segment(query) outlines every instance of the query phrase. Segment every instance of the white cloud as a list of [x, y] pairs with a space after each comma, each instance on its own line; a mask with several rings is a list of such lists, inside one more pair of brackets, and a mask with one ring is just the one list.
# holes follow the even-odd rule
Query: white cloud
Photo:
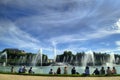
[[96, 52], [109, 53], [114, 52], [115, 54], [120, 53], [119, 48], [113, 48], [111, 49], [107, 48], [104, 48], [100, 49], [93, 50]]
[[[65, 43], [69, 43], [77, 41], [81, 42], [82, 41], [94, 39], [98, 38], [102, 38], [115, 34], [120, 34], [120, 19], [113, 25], [115, 20], [119, 18], [120, 9], [119, 8], [119, 2], [117, 1], [112, 0], [108, 1], [103, 0], [99, 1], [95, 0], [53, 0], [51, 3], [51, 0], [30, 0], [32, 1], [26, 0], [23, 1], [19, 0], [0, 0], [0, 4], [5, 4], [5, 6], [11, 6], [16, 8], [14, 9], [19, 11], [18, 12], [22, 10], [25, 15], [30, 14], [23, 11], [29, 11], [34, 14], [32, 15], [18, 18], [15, 20], [15, 24], [12, 22], [5, 22], [7, 21], [1, 22], [0, 20], [0, 33], [1, 31], [0, 37], [0, 41], [1, 41], [7, 44], [16, 46], [22, 48], [28, 48], [32, 49], [34, 48], [36, 49], [44, 46], [45, 44], [44, 50], [46, 50], [51, 51], [51, 47], [49, 47], [49, 45], [56, 46], [57, 48], [57, 44]], [[74, 50], [72, 51], [81, 50], [85, 50], [87, 49], [83, 47], [79, 48], [79, 46], [70, 45], [64, 50]], [[106, 27], [108, 28], [113, 27], [111, 30], [107, 30]], [[58, 33], [57, 32], [63, 32], [58, 35], [54, 35]], [[30, 34], [35, 33], [34, 37]], [[25, 31], [29, 31], [33, 33], [29, 33], [26, 32]], [[41, 38], [42, 35], [46, 39]], [[39, 40], [35, 37], [40, 37]], [[44, 42], [44, 43], [40, 41], [41, 40], [45, 41]], [[21, 29], [20, 30], [21, 26], [24, 31], [22, 30]], [[16, 13], [13, 13], [17, 15], [16, 17], [18, 16]], [[69, 29], [67, 30], [63, 31], [65, 30], [63, 29]], [[60, 51], [58, 50], [58, 52], [62, 52]], [[107, 26], [105, 25], [110, 24]], [[117, 44], [119, 44], [118, 41]], [[112, 7], [111, 5], [112, 2]], [[81, 30], [84, 29], [83, 31]], [[108, 45], [110, 44], [105, 44]]]
[[120, 51], [120, 46], [116, 48], [118, 49], [116, 50]]
[[117, 46], [120, 46], [120, 41], [117, 41], [115, 42]]
[[109, 46], [111, 44], [109, 43], [103, 42], [99, 43], [106, 46]]
[[115, 41], [116, 46], [117, 44], [116, 51], [119, 51], [120, 54], [120, 41]]
[[78, 45], [70, 44], [72, 45], [70, 45], [62, 51], [72, 51], [75, 55], [75, 53], [85, 51], [90, 50], [88, 48], [84, 47], [82, 47]]
[[[48, 40], [53, 41], [53, 40], [56, 41], [58, 43], [66, 43], [78, 41], [83, 41], [92, 39], [101, 38], [115, 34], [116, 34], [120, 33], [120, 31], [118, 30], [109, 30], [111, 31], [107, 30], [103, 29], [105, 28], [101, 29], [103, 28], [99, 29], [95, 30], [97, 31], [85, 32], [82, 34], [76, 33], [78, 34], [64, 35], [56, 37], [52, 37], [52, 38]], [[107, 45], [109, 45], [108, 43]]]
[[116, 25], [116, 29], [119, 30], [120, 30], [120, 19], [114, 24]]
[[[100, 8], [103, 6], [110, 11], [114, 12], [114, 11], [108, 9], [108, 6], [106, 6], [105, 7], [106, 1], [105, 4], [101, 4], [104, 2], [102, 1], [97, 2], [96, 0], [83, 0], [85, 1], [79, 0], [70, 0], [72, 1], [62, 0], [58, 1], [54, 0], [51, 4], [48, 2], [52, 2], [49, 0], [45, 0], [47, 1], [41, 0], [31, 0], [33, 1], [26, 0], [22, 1], [16, 0], [3, 0], [0, 2], [3, 2], [5, 4], [10, 4], [14, 6], [16, 6], [21, 9], [29, 8], [29, 9], [37, 11], [36, 15], [31, 16], [27, 17], [21, 18], [20, 19], [15, 21], [15, 23], [19, 25], [24, 24], [27, 29], [33, 30], [39, 33], [41, 32], [39, 31], [46, 31], [46, 35], [48, 32], [45, 30], [51, 28], [54, 30], [55, 29], [51, 27], [58, 26], [63, 28], [67, 27], [69, 28], [72, 22], [73, 26], [71, 27], [74, 27], [74, 23], [84, 20], [84, 18], [88, 18], [88, 13], [89, 15], [89, 17], [93, 15], [96, 15], [94, 16], [99, 18], [97, 20], [95, 17], [95, 21], [90, 19], [91, 20], [86, 20], [84, 21], [90, 23], [88, 22], [94, 21], [90, 24], [93, 24], [94, 26], [98, 26], [99, 25], [95, 25], [94, 24], [98, 23], [103, 22], [109, 19], [113, 19], [113, 17], [112, 16], [116, 13], [112, 13], [108, 14], [107, 13], [107, 12]], [[100, 38], [114, 34], [119, 33], [120, 33], [120, 31], [119, 30], [109, 31], [102, 29], [101, 29], [97, 27], [96, 31], [92, 32], [86, 32], [82, 34], [81, 33], [81, 32], [76, 34], [60, 35], [58, 37], [50, 36], [50, 41], [54, 41], [54, 40], [59, 43], [71, 42], [76, 41], [82, 41], [91, 39]], [[62, 10], [64, 9], [63, 6], [66, 6], [67, 8], [67, 10]], [[28, 24], [33, 25], [29, 28], [27, 28]], [[45, 14], [43, 15], [39, 14], [39, 12], [43, 12]], [[101, 10], [99, 14], [98, 14], [97, 10]], [[92, 8], [97, 5], [99, 5], [98, 4], [100, 5], [95, 8]], [[99, 26], [100, 27], [107, 27], [105, 26]], [[119, 25], [119, 22], [115, 24]], [[70, 24], [66, 26], [64, 25], [66, 24]], [[116, 6], [114, 6], [115, 8], [116, 10]], [[63, 24], [64, 26], [62, 26], [61, 24]], [[50, 34], [52, 31], [48, 33]], [[108, 2], [111, 3], [112, 1]], [[92, 25], [88, 26], [90, 27]], [[105, 13], [104, 15], [102, 14]], [[97, 12], [97, 16], [96, 14]], [[107, 15], [106, 17], [106, 13]], [[87, 24], [86, 22], [85, 24]], [[58, 9], [55, 9], [56, 8]], [[45, 10], [42, 10], [43, 9]]]
[[29, 34], [20, 29], [13, 23], [9, 21], [5, 21], [4, 23], [4, 21], [0, 21], [0, 33], [1, 31], [0, 37], [0, 41], [4, 43], [5, 44], [16, 47], [20, 48], [33, 49], [34, 50], [35, 49], [39, 49], [41, 46], [41, 42], [33, 37]]

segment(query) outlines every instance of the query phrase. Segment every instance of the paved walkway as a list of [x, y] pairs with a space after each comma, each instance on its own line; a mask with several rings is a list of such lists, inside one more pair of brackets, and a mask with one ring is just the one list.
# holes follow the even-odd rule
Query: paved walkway
[[4, 74], [0, 74], [0, 80], [120, 80], [120, 77], [53, 77], [39, 76], [28, 76], [24, 75], [26, 76], [22, 75], [12, 75]]

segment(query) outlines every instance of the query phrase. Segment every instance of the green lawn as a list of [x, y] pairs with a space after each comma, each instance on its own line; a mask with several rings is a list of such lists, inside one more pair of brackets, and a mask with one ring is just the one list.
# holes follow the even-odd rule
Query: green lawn
[[[60, 75], [56, 74], [52, 75], [54, 74], [35, 74], [21, 73], [16, 73], [4, 72], [0, 72], [0, 74], [5, 74], [16, 75], [20, 75], [33, 76], [52, 76], [65, 77], [86, 77], [86, 76], [80, 75], [82, 74], [76, 74], [74, 75], [68, 74], [69, 75], [65, 74], [58, 74]], [[113, 75], [93, 75], [87, 76], [88, 77], [105, 77], [116, 76], [120, 76], [120, 74], [117, 74]]]

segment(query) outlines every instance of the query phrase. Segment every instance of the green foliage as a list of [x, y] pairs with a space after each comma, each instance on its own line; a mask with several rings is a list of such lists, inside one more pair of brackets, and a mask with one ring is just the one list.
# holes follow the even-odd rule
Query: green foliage
[[69, 55], [67, 56], [73, 56], [72, 52], [70, 51], [64, 51], [63, 55], [65, 56]]
[[[17, 64], [22, 65], [30, 65], [32, 61], [33, 58], [35, 58], [36, 54], [32, 53], [26, 53], [25, 51], [17, 49], [13, 49], [9, 48], [8, 49], [4, 49], [2, 52], [2, 53], [6, 51], [7, 53], [7, 64], [14, 65], [19, 65]], [[48, 58], [47, 55], [43, 54], [42, 58], [45, 60], [43, 60], [44, 62], [42, 63], [47, 62]], [[5, 57], [3, 55], [1, 59], [0, 57], [0, 61], [1, 63], [5, 61]]]
[[[2, 51], [0, 52], [2, 52], [6, 51], [7, 53], [8, 63], [13, 63], [11, 64], [16, 63], [14, 64], [19, 63], [20, 59], [23, 60], [24, 65], [25, 64], [28, 64], [33, 61], [31, 60], [37, 55], [33, 53], [26, 53], [25, 51], [17, 49], [7, 48]], [[72, 53], [72, 51], [64, 51], [63, 54], [59, 55], [57, 55], [56, 60], [58, 62], [66, 62], [72, 64], [73, 66], [75, 62], [80, 65], [83, 63], [81, 63], [84, 56], [85, 56], [85, 52], [78, 52], [75, 54]], [[108, 60], [110, 55], [106, 53], [97, 52], [93, 52], [95, 60], [95, 65], [99, 65], [103, 64], [103, 61], [107, 61]], [[45, 66], [48, 60], [48, 56], [44, 54], [43, 53], [42, 60], [44, 64], [45, 62]], [[117, 61], [118, 59], [117, 64], [120, 64], [120, 55], [119, 54], [115, 54], [115, 58]], [[3, 56], [0, 60], [0, 62], [4, 62], [5, 60], [5, 59]]]

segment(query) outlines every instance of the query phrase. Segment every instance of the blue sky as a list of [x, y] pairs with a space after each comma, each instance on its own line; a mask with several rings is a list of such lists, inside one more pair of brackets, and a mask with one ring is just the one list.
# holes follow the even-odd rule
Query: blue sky
[[5, 48], [18, 48], [26, 51], [29, 52], [37, 53], [40, 48], [44, 49], [43, 50], [43, 53], [48, 55], [50, 57], [48, 58], [53, 58], [53, 48], [56, 47], [57, 51], [56, 50], [57, 54], [61, 54], [64, 50], [70, 50], [74, 53], [78, 52], [91, 50], [95, 51], [108, 52], [112, 52], [119, 53], [120, 49], [120, 0], [0, 0], [0, 50], [2, 50]]

